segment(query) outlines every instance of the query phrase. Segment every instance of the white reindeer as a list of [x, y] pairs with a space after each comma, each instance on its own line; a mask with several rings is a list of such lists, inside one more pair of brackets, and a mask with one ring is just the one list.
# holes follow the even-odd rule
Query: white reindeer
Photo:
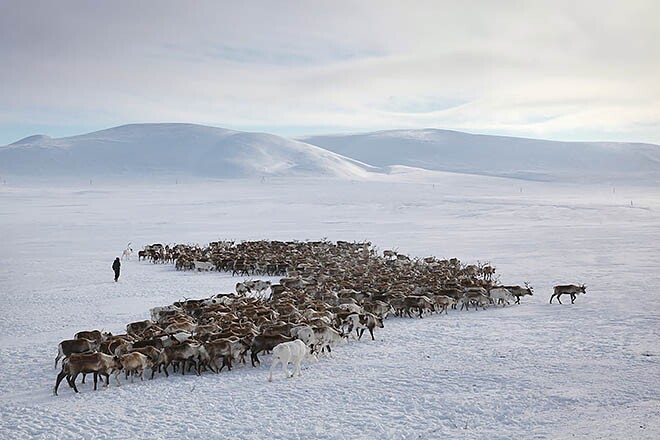
[[131, 247], [131, 242], [129, 242], [126, 248], [126, 249], [123, 250], [122, 255], [122, 260], [129, 260], [133, 253], [133, 249]]
[[316, 336], [312, 327], [306, 324], [302, 324], [291, 328], [289, 332], [292, 337], [301, 340], [309, 347], [313, 347], [318, 343]]
[[515, 300], [513, 296], [510, 291], [505, 288], [501, 287], [495, 287], [489, 291], [489, 295], [494, 304], [502, 304], [503, 307], [510, 304]]
[[331, 348], [340, 343], [348, 342], [348, 335], [342, 334], [333, 328], [328, 326], [324, 326], [322, 327], [313, 327], [316, 339], [316, 345], [314, 349], [315, 353], [321, 353], [325, 350], [329, 358], [333, 357]]
[[278, 364], [282, 363], [282, 368], [286, 378], [294, 377], [294, 373], [289, 374], [288, 363], [291, 362], [295, 364], [295, 372], [299, 377], [301, 374], [301, 361], [309, 354], [309, 349], [303, 341], [299, 340], [294, 340], [281, 343], [275, 346], [272, 351], [272, 362], [268, 381], [272, 383], [272, 377], [274, 369]]

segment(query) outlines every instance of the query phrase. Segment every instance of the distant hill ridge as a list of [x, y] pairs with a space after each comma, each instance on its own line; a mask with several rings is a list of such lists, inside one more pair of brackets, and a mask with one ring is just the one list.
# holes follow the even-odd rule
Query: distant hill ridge
[[352, 178], [363, 176], [369, 167], [356, 161], [302, 142], [264, 133], [250, 133], [193, 124], [131, 124], [71, 137], [53, 138], [41, 135], [31, 136], [4, 147], [0, 147], [0, 171], [11, 174], [68, 176], [77, 174], [90, 175], [127, 175], [180, 174], [204, 177], [219, 177], [223, 178], [265, 176], [322, 176]]
[[611, 142], [563, 142], [499, 136], [470, 134], [455, 131], [435, 129], [378, 131], [369, 133], [310, 136], [296, 140], [265, 133], [252, 133], [194, 124], [165, 123], [161, 124], [132, 124], [70, 137], [54, 138], [44, 135], [34, 135], [0, 148], [0, 173], [20, 175], [57, 176], [95, 175], [144, 176], [163, 174], [177, 174], [204, 177], [237, 178], [265, 176], [321, 176], [363, 180], [381, 174], [395, 174], [404, 168], [408, 171], [418, 169], [508, 177], [533, 180], [624, 180], [635, 181], [660, 180], [660, 146], [652, 144]]
[[488, 135], [470, 134], [456, 131], [435, 129], [393, 130], [358, 134], [315, 136], [300, 138], [306, 142], [375, 166], [383, 167], [399, 165], [433, 170], [542, 180], [571, 179], [581, 176], [611, 178], [657, 178], [660, 174], [660, 146], [653, 144], [610, 142], [566, 142]]

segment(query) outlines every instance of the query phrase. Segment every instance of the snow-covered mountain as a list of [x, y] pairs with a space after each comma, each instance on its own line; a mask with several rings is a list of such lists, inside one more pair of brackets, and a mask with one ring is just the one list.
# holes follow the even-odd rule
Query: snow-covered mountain
[[191, 124], [132, 124], [76, 136], [57, 139], [42, 135], [31, 136], [0, 148], [0, 173], [12, 175], [68, 177], [182, 175], [202, 177], [316, 176], [369, 179], [379, 173], [402, 179], [433, 179], [437, 171], [508, 177], [531, 180], [584, 181], [603, 182], [623, 180], [633, 182], [660, 182], [660, 146], [651, 144], [596, 142], [563, 142], [485, 135], [477, 135], [438, 129], [384, 131], [359, 134], [315, 136], [295, 140], [264, 133], [251, 133]]
[[41, 135], [32, 136], [0, 148], [0, 172], [23, 175], [62, 176], [82, 175], [86, 176], [111, 175], [138, 176], [160, 174], [178, 174], [207, 177], [302, 176], [324, 176], [354, 178], [368, 174], [368, 166], [320, 148], [298, 141], [262, 133], [250, 133], [190, 124], [131, 124], [76, 136], [56, 139]]
[[645, 180], [658, 180], [660, 176], [660, 146], [652, 144], [601, 142], [563, 142], [489, 135], [478, 135], [439, 129], [396, 130], [357, 134], [314, 136], [300, 138], [303, 141], [378, 167], [405, 166], [434, 170], [511, 177], [534, 180]]

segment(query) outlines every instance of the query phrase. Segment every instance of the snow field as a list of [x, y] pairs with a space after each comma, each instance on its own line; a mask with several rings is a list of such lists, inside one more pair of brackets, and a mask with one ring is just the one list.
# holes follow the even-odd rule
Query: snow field
[[[658, 438], [660, 434], [660, 325], [658, 248], [660, 199], [655, 188], [619, 188], [523, 183], [512, 180], [445, 174], [430, 183], [306, 181], [222, 181], [176, 185], [32, 186], [0, 186], [0, 241], [6, 251], [0, 253], [0, 299], [3, 310], [0, 382], [0, 438], [194, 437], [277, 438]], [[111, 262], [131, 240], [134, 248], [153, 242], [207, 243], [217, 239], [323, 239], [371, 240], [376, 246], [418, 256], [459, 257], [463, 262], [490, 261], [505, 284], [532, 283], [536, 292], [519, 306], [435, 315], [423, 319], [389, 318], [371, 339], [337, 346], [334, 359], [303, 363], [303, 376], [285, 380], [278, 372], [268, 384], [269, 356], [260, 356], [262, 367], [240, 366], [228, 373], [162, 377], [146, 381], [93, 391], [91, 382], [81, 386], [79, 396], [63, 384], [58, 397], [51, 396], [57, 372], [53, 367], [58, 342], [81, 330], [99, 328], [119, 333], [128, 322], [147, 318], [151, 307], [232, 290], [238, 279], [219, 273], [176, 272], [172, 266], [133, 261], [124, 262], [119, 283], [112, 282]], [[586, 282], [588, 291], [572, 305], [548, 305], [552, 284]]]

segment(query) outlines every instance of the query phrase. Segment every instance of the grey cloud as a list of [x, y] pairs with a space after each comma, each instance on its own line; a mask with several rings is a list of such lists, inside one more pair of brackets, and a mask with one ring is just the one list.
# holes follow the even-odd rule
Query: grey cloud
[[[601, 130], [602, 124], [585, 116], [623, 108], [636, 118], [622, 117], [619, 129], [637, 136], [637, 127], [644, 125], [645, 141], [660, 141], [660, 85], [660, 28], [657, 24], [660, 4], [652, 1], [604, 2], [450, 1], [390, 2], [206, 2], [183, 3], [171, 1], [55, 2], [0, 2], [0, 101], [13, 110], [0, 114], [0, 123], [34, 120], [56, 124], [98, 120], [99, 126], [126, 121], [176, 120], [217, 124], [285, 126], [387, 128], [420, 124], [460, 128], [465, 121], [485, 127], [497, 126], [518, 132], [547, 126], [547, 135], [561, 136], [562, 125], [573, 130], [577, 123]], [[503, 114], [530, 111], [529, 117], [511, 118], [498, 126]]]

